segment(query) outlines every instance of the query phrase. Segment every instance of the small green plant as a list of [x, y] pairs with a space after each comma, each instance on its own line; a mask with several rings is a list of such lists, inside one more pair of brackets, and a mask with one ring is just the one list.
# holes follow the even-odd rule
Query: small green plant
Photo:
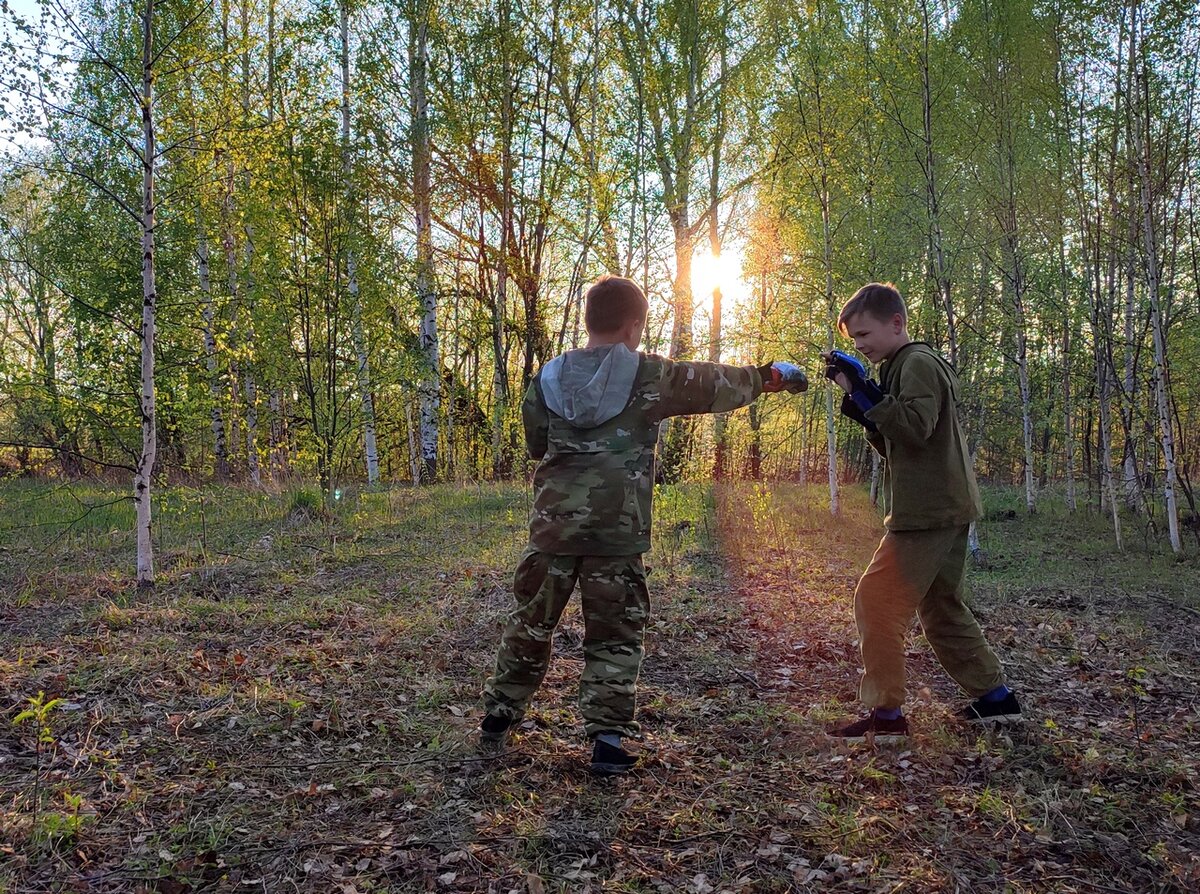
[[1009, 809], [1003, 798], [993, 789], [986, 786], [978, 795], [977, 807], [980, 812], [996, 820], [1004, 820], [1008, 814]]
[[83, 802], [83, 796], [74, 794], [69, 791], [63, 791], [62, 795], [66, 812], [49, 812], [42, 814], [40, 818], [35, 820], [33, 835], [35, 839], [51, 843], [62, 842], [71, 842], [77, 839], [80, 831], [89, 819], [87, 815], [81, 813]]
[[317, 490], [309, 488], [303, 488], [293, 492], [289, 498], [286, 515], [288, 520], [294, 523], [301, 523], [315, 521], [324, 517], [327, 512], [322, 496]]
[[44, 691], [39, 691], [38, 695], [28, 699], [29, 707], [17, 714], [13, 721], [13, 725], [18, 726], [29, 724], [34, 727], [36, 739], [35, 752], [35, 766], [33, 804], [33, 826], [36, 831], [39, 827], [39, 813], [41, 802], [42, 755], [47, 746], [53, 746], [55, 740], [48, 716], [58, 707], [62, 700], [61, 698], [46, 699]]

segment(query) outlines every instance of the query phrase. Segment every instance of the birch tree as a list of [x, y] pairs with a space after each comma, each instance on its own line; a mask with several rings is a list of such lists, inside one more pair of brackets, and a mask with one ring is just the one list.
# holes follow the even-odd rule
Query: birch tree
[[368, 485], [373, 486], [379, 482], [379, 468], [376, 431], [376, 424], [368, 346], [363, 324], [363, 312], [359, 286], [355, 240], [358, 198], [355, 189], [355, 176], [351, 129], [351, 97], [349, 12], [350, 0], [342, 0], [339, 7], [341, 90], [341, 131], [342, 171], [347, 235], [345, 274], [352, 318], [352, 335], [356, 360], [356, 379], [360, 397]]
[[1150, 104], [1146, 53], [1138, 57], [1139, 3], [1135, 0], [1131, 3], [1130, 66], [1138, 65], [1138, 105], [1129, 104], [1133, 121], [1134, 148], [1140, 184], [1141, 228], [1144, 240], [1146, 287], [1149, 298], [1154, 351], [1154, 373], [1153, 380], [1161, 446], [1165, 469], [1164, 491], [1165, 509], [1171, 548], [1177, 555], [1182, 549], [1176, 492], [1177, 478], [1174, 437], [1170, 406], [1166, 335], [1160, 283], [1159, 237], [1156, 230], [1154, 186], [1151, 175], [1151, 149], [1146, 121]]
[[430, 168], [431, 150], [427, 94], [428, 34], [430, 15], [430, 0], [416, 0], [410, 22], [409, 55], [410, 105], [412, 140], [413, 203], [416, 237], [416, 290], [422, 313], [419, 334], [419, 347], [424, 367], [420, 387], [420, 439], [421, 479], [428, 482], [436, 481], [438, 470], [438, 427], [441, 383], [438, 332], [438, 298], [434, 281]]

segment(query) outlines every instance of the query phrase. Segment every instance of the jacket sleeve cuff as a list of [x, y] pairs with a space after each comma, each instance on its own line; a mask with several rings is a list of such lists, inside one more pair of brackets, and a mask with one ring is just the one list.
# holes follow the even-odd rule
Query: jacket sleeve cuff
[[747, 367], [750, 372], [752, 383], [752, 395], [755, 399], [763, 393], [763, 387], [764, 381], [762, 371], [762, 367], [751, 366]]
[[894, 397], [889, 394], [885, 394], [882, 400], [864, 411], [864, 415], [879, 427], [888, 423], [892, 418], [894, 409], [897, 403]]

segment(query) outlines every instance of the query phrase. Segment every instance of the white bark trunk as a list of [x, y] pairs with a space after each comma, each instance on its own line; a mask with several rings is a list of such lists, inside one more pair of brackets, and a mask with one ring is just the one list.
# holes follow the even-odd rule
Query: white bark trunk
[[413, 34], [410, 55], [410, 96], [413, 133], [413, 190], [417, 252], [416, 286], [422, 311], [420, 330], [420, 349], [425, 366], [419, 390], [420, 406], [419, 434], [422, 478], [427, 482], [437, 481], [441, 382], [441, 366], [438, 331], [438, 298], [435, 286], [432, 241], [431, 183], [430, 176], [431, 151], [427, 105], [427, 68], [428, 60], [427, 37], [429, 11], [427, 2], [418, 5], [417, 20], [412, 23]]
[[1027, 512], [1032, 515], [1035, 511], [1036, 492], [1034, 478], [1033, 432], [1031, 389], [1028, 362], [1028, 342], [1024, 301], [1025, 283], [1016, 204], [1016, 168], [1010, 128], [1012, 122], [1001, 122], [1001, 158], [1005, 169], [1007, 197], [1004, 212], [1004, 246], [1007, 266], [1006, 281], [1012, 301], [1016, 343], [1016, 360], [1022, 419], [1024, 480]]
[[[821, 188], [821, 207], [823, 230], [823, 245], [825, 276], [825, 299], [830, 321], [827, 339], [827, 351], [835, 350], [835, 317], [837, 312], [834, 306], [834, 287], [832, 269], [832, 242], [829, 203], [830, 195], [824, 161], [822, 157]], [[828, 482], [830, 498], [830, 513], [837, 516], [840, 511], [840, 496], [838, 484], [837, 461], [836, 412], [833, 383], [826, 388], [826, 418], [828, 469]], [[822, 154], [825, 149], [822, 142]]]
[[349, 0], [342, 0], [340, 8], [341, 65], [342, 85], [341, 116], [342, 166], [345, 189], [347, 236], [346, 266], [347, 286], [351, 304], [353, 339], [357, 362], [356, 371], [364, 430], [364, 445], [369, 487], [377, 484], [379, 479], [375, 408], [373, 402], [368, 348], [363, 324], [361, 299], [357, 274], [357, 260], [354, 246], [356, 213], [356, 198], [353, 186], [353, 163], [351, 141], [351, 128], [348, 8]]
[[509, 386], [507, 368], [507, 342], [505, 330], [505, 319], [507, 311], [507, 295], [509, 236], [512, 196], [513, 161], [512, 156], [513, 120], [513, 89], [510, 58], [510, 2], [501, 0], [501, 46], [503, 94], [501, 112], [501, 164], [502, 170], [499, 255], [497, 262], [496, 292], [493, 307], [492, 331], [494, 359], [493, 376], [492, 431], [492, 454], [493, 474], [498, 477], [507, 472], [506, 449], [504, 444]]
[[230, 301], [230, 324], [227, 334], [229, 345], [229, 396], [231, 411], [229, 421], [229, 433], [232, 449], [236, 452], [240, 439], [238, 409], [241, 375], [241, 364], [238, 359], [238, 351], [245, 341], [239, 328], [239, 321], [241, 305], [241, 292], [238, 271], [240, 264], [233, 229], [233, 198], [234, 170], [231, 156], [227, 155], [226, 186], [222, 204], [222, 245], [227, 275], [227, 285]]
[[[709, 197], [712, 211], [709, 220], [709, 232], [710, 254], [715, 259], [720, 257], [722, 249], [717, 210], [719, 205], [721, 161], [725, 131], [725, 117], [724, 96], [723, 91], [718, 94], [716, 102], [717, 127], [713, 142]], [[720, 364], [722, 356], [723, 295], [718, 281], [712, 289], [712, 310], [710, 332], [709, 361]], [[713, 419], [714, 457], [714, 478], [724, 478], [726, 459], [726, 414], [717, 414]], [[727, 73], [727, 48], [725, 42], [721, 42], [720, 53], [719, 79], [724, 83]]]
[[142, 117], [144, 148], [142, 156], [143, 176], [142, 204], [143, 296], [141, 339], [141, 383], [140, 408], [142, 423], [142, 450], [137, 463], [134, 481], [134, 496], [137, 518], [137, 583], [139, 587], [153, 586], [155, 578], [151, 520], [151, 486], [156, 454], [154, 358], [156, 315], [156, 292], [154, 259], [155, 237], [155, 210], [154, 181], [156, 154], [155, 131], [153, 120], [154, 98], [154, 65], [152, 34], [154, 0], [146, 0], [143, 22], [143, 74]]
[[410, 476], [414, 485], [420, 484], [422, 475], [420, 456], [417, 443], [416, 427], [414, 423], [411, 403], [405, 402], [407, 438], [409, 457]]
[[1027, 350], [1027, 338], [1024, 321], [1023, 299], [1017, 296], [1017, 359], [1022, 410], [1022, 421], [1024, 445], [1024, 475], [1027, 512], [1032, 515], [1035, 511], [1036, 492], [1034, 478], [1033, 432], [1030, 385]]
[[1071, 327], [1069, 321], [1064, 325], [1063, 350], [1063, 368], [1062, 381], [1064, 408], [1064, 439], [1066, 490], [1066, 503], [1069, 510], [1074, 513], [1077, 509], [1075, 457], [1075, 441], [1073, 417], [1074, 410], [1071, 383], [1071, 367], [1070, 362], [1072, 346]]
[[[1137, 392], [1135, 337], [1137, 313], [1135, 291], [1135, 274], [1137, 227], [1136, 220], [1131, 213], [1128, 230], [1127, 255], [1125, 279], [1124, 332], [1124, 370], [1122, 393], [1121, 415], [1125, 436], [1122, 485], [1126, 507], [1144, 516], [1149, 509], [1146, 504], [1138, 461], [1138, 451], [1134, 429], [1134, 410]], [[1129, 185], [1131, 193], [1134, 186], [1132, 177]]]
[[1096, 294], [1092, 308], [1096, 383], [1099, 406], [1099, 419], [1101, 455], [1101, 503], [1107, 502], [1113, 523], [1115, 540], [1118, 551], [1123, 551], [1123, 539], [1113, 469], [1111, 422], [1111, 387], [1108, 374], [1109, 370], [1103, 342], [1104, 329], [1100, 321], [1099, 295]]
[[[1092, 286], [1089, 291], [1096, 388], [1098, 397], [1101, 458], [1100, 504], [1102, 512], [1107, 508], [1111, 515], [1117, 551], [1123, 551], [1123, 538], [1113, 465], [1111, 417], [1111, 374], [1115, 379], [1115, 370], [1110, 361], [1112, 342], [1109, 332], [1115, 300], [1116, 276], [1116, 249], [1109, 244], [1103, 286], [1099, 264], [1099, 247], [1097, 247]], [[1106, 177], [1108, 200], [1107, 214], [1110, 220], [1116, 220], [1118, 212], [1115, 177], [1119, 128], [1113, 127], [1110, 135], [1108, 172]], [[1114, 96], [1114, 119], [1119, 120], [1122, 96], [1127, 92], [1122, 87], [1124, 41], [1119, 41]], [[1094, 223], [1097, 243], [1102, 239], [1102, 214], [1097, 207]], [[1085, 181], [1082, 166], [1078, 177], [1081, 184]]]
[[945, 256], [944, 242], [940, 221], [940, 199], [938, 191], [932, 125], [933, 102], [929, 60], [931, 27], [927, 0], [922, 3], [923, 37], [921, 60], [924, 158], [922, 164], [925, 180], [929, 238], [931, 259], [934, 266], [934, 276], [946, 314], [948, 347], [951, 365], [958, 369], [958, 352], [957, 324], [952, 295], [952, 286]]
[[[255, 320], [256, 307], [253, 268], [255, 246], [253, 225], [247, 219], [243, 227], [245, 239], [245, 279], [246, 285], [245, 344], [248, 348], [243, 381], [243, 395], [246, 411], [246, 442], [248, 471], [252, 482], [256, 487], [262, 484], [257, 442], [258, 412], [258, 393], [255, 372], [254, 356], [257, 346]], [[250, 130], [250, 14], [247, 0], [243, 0], [241, 9], [242, 55], [242, 100], [243, 126]], [[243, 198], [249, 198], [251, 186], [250, 171], [248, 166], [243, 169]]]
[[[1177, 478], [1167, 370], [1166, 341], [1159, 286], [1158, 248], [1153, 211], [1153, 196], [1150, 170], [1148, 136], [1143, 130], [1143, 109], [1131, 106], [1135, 121], [1134, 132], [1135, 146], [1141, 183], [1141, 199], [1146, 259], [1147, 289], [1150, 299], [1155, 361], [1154, 383], [1162, 449], [1165, 466], [1164, 492], [1169, 538], [1173, 552], [1179, 554], [1182, 550], [1176, 492]], [[1148, 103], [1148, 96], [1143, 73], [1139, 92]], [[1136, 11], [1134, 6], [1133, 34], [1137, 30]], [[1131, 66], [1135, 58], [1131, 48]]]
[[282, 473], [286, 467], [286, 452], [282, 414], [282, 401], [280, 392], [278, 388], [272, 388], [269, 393], [268, 404], [270, 419], [268, 434], [268, 476], [273, 479], [277, 473]]
[[870, 500], [872, 506], [877, 506], [881, 481], [881, 457], [872, 447], [872, 457], [870, 487]]
[[202, 317], [203, 321], [203, 337], [210, 398], [212, 403], [211, 414], [211, 430], [213, 434], [215, 474], [218, 479], [228, 479], [229, 469], [223, 410], [221, 404], [222, 399], [215, 334], [215, 308], [210, 275], [210, 258], [206, 228], [199, 205], [196, 214], [199, 281], [203, 299]]

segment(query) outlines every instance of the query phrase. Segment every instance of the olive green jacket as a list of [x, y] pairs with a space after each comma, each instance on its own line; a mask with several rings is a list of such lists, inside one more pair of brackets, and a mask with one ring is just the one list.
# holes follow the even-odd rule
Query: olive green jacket
[[886, 511], [884, 522], [889, 530], [922, 530], [968, 524], [981, 516], [980, 499], [964, 432], [959, 416], [960, 386], [952, 366], [924, 342], [910, 342], [879, 366], [880, 382], [885, 397], [865, 414], [879, 431], [867, 434], [869, 442], [887, 460], [882, 484]]
[[549, 362], [533, 380], [523, 400], [522, 415], [529, 454], [540, 461], [534, 476], [534, 501], [530, 524], [530, 546], [542, 552], [570, 555], [616, 556], [645, 553], [650, 546], [655, 454], [660, 422], [670, 416], [728, 411], [747, 405], [762, 393], [762, 377], [756, 368], [701, 362], [677, 362], [655, 355], [629, 351], [622, 345], [573, 350]]

